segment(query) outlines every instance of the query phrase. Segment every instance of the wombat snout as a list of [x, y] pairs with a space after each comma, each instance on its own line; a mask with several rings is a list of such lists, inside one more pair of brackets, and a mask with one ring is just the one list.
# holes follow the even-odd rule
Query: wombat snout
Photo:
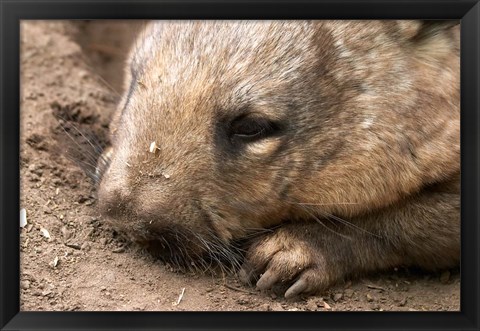
[[136, 219], [140, 220], [147, 225], [162, 223], [166, 221], [170, 212], [170, 207], [174, 203], [166, 198], [166, 194], [162, 194], [158, 184], [154, 195], [154, 203], [152, 200], [152, 194], [145, 192], [149, 189], [145, 187], [134, 187], [130, 185], [125, 181], [121, 179], [107, 179], [105, 183], [101, 185], [98, 194], [100, 211], [107, 217], [123, 222], [129, 220]]

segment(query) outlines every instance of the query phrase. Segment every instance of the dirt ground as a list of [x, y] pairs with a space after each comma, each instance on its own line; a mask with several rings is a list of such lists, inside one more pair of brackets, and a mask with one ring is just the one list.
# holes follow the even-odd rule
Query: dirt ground
[[[105, 143], [109, 119], [121, 92], [122, 68], [126, 52], [142, 22], [31, 22], [22, 22], [21, 37], [21, 207], [26, 210], [27, 225], [21, 229], [21, 311], [132, 311], [205, 310], [238, 311], [242, 310], [267, 311], [336, 311], [355, 310], [398, 311], [454, 311], [460, 309], [460, 276], [458, 270], [428, 273], [400, 268], [340, 284], [317, 296], [303, 297], [295, 301], [288, 301], [273, 292], [261, 292], [243, 285], [232, 275], [198, 275], [177, 273], [169, 266], [155, 260], [140, 248], [125, 241], [104, 223], [95, 208], [95, 189], [93, 183], [68, 155], [82, 150], [81, 145], [65, 136], [62, 128], [69, 128], [67, 124], [74, 124], [83, 134], [96, 133], [100, 143]], [[77, 132], [70, 128], [71, 135]], [[83, 162], [90, 162], [88, 156]]]

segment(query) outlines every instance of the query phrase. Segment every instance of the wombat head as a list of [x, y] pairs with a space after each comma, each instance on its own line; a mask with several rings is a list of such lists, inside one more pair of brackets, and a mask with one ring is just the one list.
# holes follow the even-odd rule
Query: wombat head
[[127, 75], [126, 92], [112, 123], [113, 141], [110, 163], [103, 175], [99, 189], [99, 205], [105, 216], [137, 241], [181, 246], [185, 256], [194, 257], [217, 246], [245, 236], [250, 232], [274, 226], [286, 221], [332, 214], [348, 217], [390, 204], [448, 176], [459, 171], [459, 73], [458, 36], [449, 23], [409, 21], [199, 21], [195, 22], [155, 22], [150, 24], [140, 36], [131, 53]]

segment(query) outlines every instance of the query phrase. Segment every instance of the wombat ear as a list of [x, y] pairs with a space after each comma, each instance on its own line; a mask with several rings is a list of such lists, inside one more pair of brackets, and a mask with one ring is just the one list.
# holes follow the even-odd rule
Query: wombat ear
[[426, 20], [421, 22], [417, 34], [412, 38], [416, 41], [426, 40], [430, 38], [434, 38], [440, 35], [445, 34], [449, 35], [452, 33], [453, 27], [459, 25], [460, 21], [458, 20]]
[[429, 62], [435, 62], [440, 61], [450, 54], [454, 51], [459, 51], [460, 31], [456, 26], [461, 22], [457, 20], [419, 20], [417, 21], [399, 21], [399, 28], [400, 32], [413, 46], [418, 57]]

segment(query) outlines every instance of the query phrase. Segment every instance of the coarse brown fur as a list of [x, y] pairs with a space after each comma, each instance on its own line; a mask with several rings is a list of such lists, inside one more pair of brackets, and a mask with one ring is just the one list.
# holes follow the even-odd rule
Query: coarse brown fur
[[459, 195], [460, 163], [459, 48], [458, 28], [447, 22], [393, 21], [218, 21], [167, 22], [149, 23], [132, 50], [127, 71], [126, 92], [112, 123], [112, 146], [99, 188], [99, 206], [105, 217], [134, 240], [149, 245], [176, 262], [204, 264], [200, 258], [208, 254], [238, 263], [234, 241], [258, 234], [249, 240], [240, 277], [246, 281], [258, 280], [257, 287], [267, 290], [278, 284], [288, 284], [287, 297], [320, 290], [345, 277], [399, 265], [413, 265], [431, 269], [456, 266], [460, 255], [460, 200]]

